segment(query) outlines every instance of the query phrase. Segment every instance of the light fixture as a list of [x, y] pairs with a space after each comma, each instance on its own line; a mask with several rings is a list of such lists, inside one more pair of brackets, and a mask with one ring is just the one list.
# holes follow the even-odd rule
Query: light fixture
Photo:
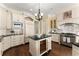
[[35, 13], [35, 19], [39, 21], [42, 20], [43, 16], [43, 13], [41, 13], [40, 8], [40, 3], [39, 6], [38, 13]]

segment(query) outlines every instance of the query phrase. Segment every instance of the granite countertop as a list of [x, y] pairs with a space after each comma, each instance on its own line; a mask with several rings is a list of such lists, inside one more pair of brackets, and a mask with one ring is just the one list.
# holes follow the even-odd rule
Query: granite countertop
[[22, 33], [18, 34], [14, 33], [12, 34], [10, 34], [2, 35], [0, 37], [4, 36], [3, 37], [9, 36], [18, 35], [22, 35]]
[[74, 36], [79, 36], [78, 34], [74, 33], [62, 33], [52, 32], [49, 34], [72, 34]]
[[28, 37], [34, 40], [39, 40], [45, 38], [51, 37], [51, 35], [48, 35], [44, 37], [40, 37], [40, 38], [36, 36], [37, 37], [34, 36]]
[[19, 35], [24, 35], [22, 33], [18, 34], [13, 33], [13, 34], [1, 35], [0, 38], [0, 43], [4, 37], [12, 36]]
[[78, 47], [79, 47], [79, 43], [71, 43], [74, 45]]
[[50, 34], [62, 34], [60, 33], [54, 32], [50, 32]]

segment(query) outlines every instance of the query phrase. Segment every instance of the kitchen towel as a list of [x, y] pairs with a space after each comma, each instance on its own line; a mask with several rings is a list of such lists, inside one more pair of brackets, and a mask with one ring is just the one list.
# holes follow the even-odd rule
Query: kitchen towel
[[66, 42], [66, 37], [63, 37], [63, 42]]
[[67, 43], [70, 43], [70, 37], [67, 37]]

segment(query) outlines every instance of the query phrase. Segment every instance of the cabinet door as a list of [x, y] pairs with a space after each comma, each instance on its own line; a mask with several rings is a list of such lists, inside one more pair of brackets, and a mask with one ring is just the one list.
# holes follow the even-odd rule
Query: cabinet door
[[46, 39], [47, 44], [46, 42], [47, 50], [50, 50], [51, 48], [51, 37], [49, 37], [47, 38]]
[[25, 43], [28, 43], [29, 42], [29, 38], [25, 37], [24, 40]]
[[19, 44], [24, 44], [24, 35], [19, 35]]
[[18, 36], [16, 34], [15, 36], [11, 36], [11, 47], [13, 47], [19, 45], [18, 42]]
[[23, 35], [16, 35], [11, 37], [11, 43], [12, 41], [11, 46], [16, 46], [24, 43], [24, 39]]
[[10, 37], [4, 37], [2, 41], [2, 51], [4, 51], [9, 48], [11, 47], [10, 41]]
[[[34, 23], [31, 21], [26, 21], [25, 26], [25, 37], [34, 35]], [[29, 33], [29, 31], [30, 31], [30, 32]]]
[[14, 43], [15, 47], [17, 45], [19, 45], [19, 41], [20, 39], [19, 35], [15, 35], [14, 37], [14, 41], [15, 45]]
[[11, 36], [11, 47], [15, 46], [15, 41], [14, 36]]
[[12, 18], [11, 20], [11, 18], [12, 16], [10, 12], [7, 12], [7, 15], [6, 20], [7, 18], [6, 25], [7, 23], [6, 27], [7, 29], [11, 29]]
[[13, 38], [15, 38], [15, 45], [19, 45], [24, 43], [24, 40], [23, 35], [17, 35]]
[[0, 56], [2, 56], [2, 43], [0, 41]]
[[72, 55], [75, 56], [79, 56], [79, 47], [78, 47], [74, 45], [72, 45]]
[[52, 37], [52, 41], [57, 42], [59, 42], [60, 35], [56, 34], [53, 34]]
[[2, 10], [1, 9], [0, 21], [0, 28], [2, 29], [6, 29], [6, 13], [7, 15], [6, 11]]

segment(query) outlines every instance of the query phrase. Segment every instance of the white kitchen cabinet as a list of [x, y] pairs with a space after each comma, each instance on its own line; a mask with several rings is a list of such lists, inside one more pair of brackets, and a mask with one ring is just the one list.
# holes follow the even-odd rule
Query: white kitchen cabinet
[[24, 35], [12, 35], [14, 36], [9, 36], [3, 37], [1, 42], [0, 43], [0, 57], [2, 55], [4, 51], [12, 47], [19, 45], [24, 44]]
[[24, 30], [25, 28], [24, 33], [25, 31], [24, 35], [25, 33], [25, 37], [24, 40], [25, 38], [25, 43], [29, 42], [29, 40], [28, 36], [33, 36], [34, 34], [34, 22], [30, 21], [25, 21], [25, 26]]
[[6, 37], [5, 36], [2, 40], [2, 51], [4, 51], [9, 48], [11, 47], [11, 46], [10, 42], [11, 44], [10, 39], [11, 41], [10, 36]]
[[3, 29], [11, 29], [11, 13], [7, 10], [2, 10], [4, 9], [0, 10], [1, 11], [0, 14], [0, 28]]
[[9, 12], [6, 10], [2, 8], [0, 8], [0, 33], [1, 35], [5, 35], [6, 34], [6, 30], [9, 29], [11, 29], [11, 17], [10, 12]]
[[11, 29], [12, 23], [12, 15], [8, 10], [7, 13], [6, 20], [7, 18], [6, 25], [7, 23], [6, 28], [7, 29]]
[[0, 29], [0, 35], [6, 35], [6, 30], [4, 29]]
[[24, 44], [24, 35], [19, 35], [19, 44]]
[[40, 41], [35, 41], [32, 39], [30, 39], [29, 43], [29, 47], [30, 49], [29, 50], [32, 55], [36, 56], [40, 55]]
[[14, 36], [11, 36], [11, 47], [15, 46], [15, 41]]
[[24, 42], [27, 43], [28, 43], [30, 39], [28, 37], [24, 37]]
[[2, 43], [0, 41], [0, 56], [2, 56]]
[[58, 34], [52, 34], [52, 41], [57, 42], [59, 43], [60, 41], [60, 35]]
[[29, 37], [25, 37], [24, 40], [25, 43], [29, 43], [30, 38]]
[[0, 15], [0, 29], [6, 29], [6, 18], [7, 12], [6, 11], [1, 9], [0, 12], [1, 10]]
[[[25, 33], [26, 37], [29, 36], [30, 36], [34, 35], [34, 23], [31, 21], [26, 21], [26, 23], [25, 27], [26, 25], [25, 29]], [[30, 31], [30, 32], [29, 33], [29, 31]]]
[[[51, 51], [51, 37], [47, 37], [49, 38], [45, 38], [38, 40], [30, 39], [29, 42], [29, 47], [30, 49], [29, 50], [32, 55], [36, 56], [40, 56], [49, 51], [50, 49]], [[42, 47], [46, 48], [42, 51]], [[45, 43], [45, 41], [46, 41], [46, 42]], [[44, 44], [44, 45], [43, 46], [43, 44]]]
[[19, 45], [18, 41], [19, 43], [19, 39], [17, 35], [13, 35], [15, 36], [11, 36], [11, 47], [13, 47]]
[[15, 36], [11, 36], [11, 47], [13, 47], [19, 45], [19, 39], [18, 35], [13, 35]]
[[15, 46], [22, 44], [24, 44], [24, 35], [13, 35], [15, 36], [11, 36], [11, 45], [12, 47]]
[[53, 49], [51, 47], [52, 42], [51, 44], [51, 37], [46, 38], [47, 40], [47, 49], [49, 50]]
[[79, 47], [75, 45], [72, 45], [72, 55], [75, 56], [79, 56]]
[[16, 46], [20, 44], [19, 42], [20, 38], [20, 36], [19, 35], [15, 35], [14, 37], [14, 41], [12, 42], [14, 42], [14, 46]]

